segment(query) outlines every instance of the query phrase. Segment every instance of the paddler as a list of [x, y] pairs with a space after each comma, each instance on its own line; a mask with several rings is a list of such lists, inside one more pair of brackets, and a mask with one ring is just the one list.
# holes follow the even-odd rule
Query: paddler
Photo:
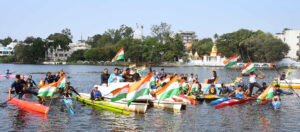
[[219, 94], [219, 91], [217, 87], [214, 83], [215, 82], [211, 82], [211, 83], [207, 88], [204, 93], [205, 94], [207, 94], [207, 91], [209, 95], [215, 95]]
[[281, 90], [279, 85], [275, 85], [274, 90], [273, 94], [274, 92], [274, 98], [273, 96], [272, 101], [280, 101], [280, 95], [283, 94], [289, 95], [296, 94], [295, 92], [289, 92], [283, 91], [282, 88]]
[[96, 85], [94, 85], [94, 88], [91, 93], [91, 100], [95, 101], [99, 101], [102, 100], [102, 95], [100, 91], [98, 90], [98, 86]]
[[50, 71], [49, 73], [48, 71], [44, 80], [44, 84], [49, 84], [54, 82], [55, 80], [55, 76], [51, 75]]
[[55, 82], [56, 82], [60, 79], [61, 75], [60, 77], [60, 72], [56, 72], [56, 74], [54, 78]]
[[7, 77], [11, 74], [8, 68], [5, 73], [5, 74]]
[[249, 89], [247, 85], [246, 86], [244, 81], [240, 81], [240, 85], [242, 86], [243, 93], [244, 91], [246, 95], [249, 93]]
[[115, 68], [114, 71], [114, 73], [110, 74], [110, 76], [108, 80], [109, 83], [118, 82], [122, 82], [122, 78], [121, 74], [118, 73], [119, 69], [117, 68]]
[[72, 92], [76, 93], [79, 97], [81, 95], [73, 88], [75, 87], [70, 86], [70, 82], [67, 82], [65, 87], [60, 88], [60, 94], [67, 98], [71, 98], [72, 96]]
[[240, 85], [238, 85], [238, 89], [234, 91], [230, 94], [228, 95], [230, 96], [235, 95], [235, 97], [239, 99], [246, 98], [244, 91], [242, 90], [242, 86]]
[[267, 90], [267, 86], [266, 82], [263, 82], [262, 84], [262, 88], [257, 90], [255, 93], [256, 96], [260, 94], [264, 91], [265, 91], [266, 88]]
[[21, 78], [19, 74], [17, 76], [16, 74], [16, 79], [11, 86], [11, 88], [9, 90], [9, 98], [11, 98], [11, 92], [13, 88], [15, 89], [15, 93], [19, 95], [18, 98], [21, 99], [25, 93], [32, 94], [36, 96], [38, 95], [37, 93], [28, 89], [25, 89], [26, 82], [22, 79]]
[[250, 81], [249, 87], [249, 91], [248, 96], [250, 97], [252, 94], [253, 88], [256, 87], [260, 89], [262, 88], [261, 85], [256, 82], [256, 77], [260, 78], [261, 79], [265, 78], [266, 76], [265, 75], [261, 76], [254, 72], [250, 72], [249, 74], [243, 74], [243, 76], [249, 76], [249, 83]]
[[106, 67], [103, 72], [103, 74], [101, 74], [101, 81], [100, 85], [106, 84], [108, 87], [108, 80], [110, 76], [108, 73], [108, 69]]
[[224, 95], [228, 95], [232, 92], [231, 91], [225, 84], [226, 83], [222, 83], [221, 85], [220, 94]]

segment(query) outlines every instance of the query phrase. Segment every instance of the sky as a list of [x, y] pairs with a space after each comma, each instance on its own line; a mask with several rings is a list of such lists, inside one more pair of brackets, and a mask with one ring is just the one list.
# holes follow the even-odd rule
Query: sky
[[183, 31], [195, 31], [199, 38], [212, 37], [215, 33], [220, 34], [232, 32], [242, 28], [253, 30], [262, 30], [265, 32], [276, 33], [280, 32], [285, 28], [296, 29], [300, 29], [300, 12], [299, 8], [300, 0], [0, 0], [1, 5], [0, 12], [0, 39], [10, 36], [14, 39], [23, 40], [29, 36], [46, 38], [50, 34], [58, 32], [65, 28], [70, 28], [73, 35], [73, 42], [81, 39], [85, 39], [96, 34], [101, 34], [108, 29], [118, 29], [122, 23], [135, 29], [137, 23], [144, 26], [144, 35], [151, 35], [151, 26], [165, 22], [171, 25], [174, 32]]

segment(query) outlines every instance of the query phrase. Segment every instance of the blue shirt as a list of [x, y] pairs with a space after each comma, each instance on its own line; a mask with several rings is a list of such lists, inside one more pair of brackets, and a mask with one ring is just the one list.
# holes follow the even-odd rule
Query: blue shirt
[[[119, 82], [123, 81], [122, 80], [122, 75], [120, 74], [115, 75], [113, 72], [111, 75], [110, 73], [110, 76], [108, 80], [109, 83], [120, 81]], [[115, 79], [116, 78], [118, 79]]]
[[243, 97], [243, 92], [241, 92], [239, 93], [237, 89], [236, 91], [236, 98], [242, 99]]
[[[208, 90], [212, 87], [211, 86], [210, 84], [205, 91], [204, 94], [207, 94]], [[216, 94], [219, 94], [219, 91], [216, 85], [213, 85], [216, 87], [214, 87], [216, 91]]]

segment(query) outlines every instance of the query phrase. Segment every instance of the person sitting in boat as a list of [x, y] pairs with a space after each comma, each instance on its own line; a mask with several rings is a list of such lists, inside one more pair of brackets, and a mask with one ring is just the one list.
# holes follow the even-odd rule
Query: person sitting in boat
[[211, 82], [211, 83], [207, 88], [204, 93], [205, 94], [207, 94], [207, 91], [209, 95], [218, 95], [219, 94], [219, 90], [215, 84], [213, 83], [215, 82]]
[[108, 80], [110, 76], [108, 73], [108, 69], [106, 67], [103, 72], [103, 74], [101, 74], [101, 81], [100, 85], [106, 84], [108, 87]]
[[256, 96], [259, 95], [264, 91], [265, 91], [266, 88], [267, 90], [267, 86], [266, 82], [263, 82], [262, 84], [262, 88], [257, 90], [255, 93]]
[[114, 71], [114, 73], [110, 74], [110, 76], [108, 80], [109, 83], [118, 82], [122, 82], [122, 78], [121, 74], [118, 73], [119, 69], [117, 68], [115, 68]]
[[27, 80], [30, 80], [30, 83], [32, 87], [37, 87], [37, 85], [33, 79], [32, 80], [32, 75], [29, 75]]
[[122, 73], [122, 77], [124, 80], [124, 82], [133, 82], [133, 75], [130, 74], [130, 68], [126, 68], [126, 70]]
[[11, 74], [8, 68], [5, 73], [6, 76], [13, 74], [12, 73]]
[[273, 96], [272, 101], [280, 101], [280, 95], [283, 94], [289, 95], [296, 94], [295, 92], [289, 92], [283, 91], [282, 88], [281, 90], [279, 85], [275, 85], [274, 88], [274, 93], [273, 91], [274, 95], [274, 98]]
[[242, 89], [242, 86], [240, 85], [238, 85], [238, 89], [234, 91], [230, 94], [229, 93], [229, 97], [233, 95], [235, 95], [235, 97], [239, 99], [246, 98], [245, 93]]
[[231, 93], [236, 90], [235, 86], [233, 85], [230, 90], [230, 94]]
[[137, 73], [137, 69], [133, 69], [133, 73], [135, 74], [132, 75], [134, 83], [135, 82], [141, 80], [141, 77], [139, 73]]
[[47, 72], [46, 76], [44, 80], [44, 84], [49, 84], [55, 82], [55, 77], [53, 74], [52, 76], [50, 72]]
[[218, 77], [216, 71], [212, 71], [212, 73], [213, 77], [204, 81], [204, 83], [209, 84], [213, 83], [216, 84], [218, 80]]
[[162, 79], [167, 77], [167, 75], [164, 70], [164, 68], [162, 68], [161, 71], [162, 72], [158, 74], [158, 75], [161, 81], [162, 80], [164, 80]]
[[55, 82], [56, 82], [60, 79], [61, 75], [60, 77], [60, 72], [56, 72], [56, 74], [54, 78]]
[[231, 91], [225, 84], [226, 83], [222, 83], [221, 85], [220, 94], [224, 95], [228, 95], [232, 92]]
[[240, 85], [242, 86], [243, 93], [244, 91], [246, 95], [249, 93], [249, 89], [247, 85], [246, 86], [244, 81], [240, 81]]
[[198, 84], [197, 89], [197, 94], [199, 95], [203, 94], [202, 87], [202, 86], [198, 81], [197, 86]]
[[195, 78], [193, 79], [197, 82], [195, 83], [199, 83], [199, 81], [198, 74], [195, 74]]
[[21, 99], [25, 93], [32, 94], [36, 96], [38, 95], [37, 92], [32, 91], [28, 89], [25, 89], [26, 82], [22, 79], [21, 78], [19, 74], [17, 76], [16, 74], [16, 79], [11, 86], [11, 88], [9, 90], [9, 98], [11, 98], [11, 93], [13, 88], [15, 89], [15, 93], [18, 94], [18, 98]]
[[73, 88], [75, 87], [70, 86], [70, 82], [67, 82], [65, 87], [60, 88], [60, 95], [62, 95], [67, 98], [71, 98], [72, 96], [72, 92], [76, 93], [79, 97], [81, 95]]
[[94, 85], [94, 88], [91, 93], [91, 100], [95, 101], [99, 101], [102, 100], [102, 95], [100, 91], [98, 90], [98, 86], [96, 85]]
[[281, 72], [283, 73], [280, 75], [280, 80], [285, 80], [286, 79], [286, 75], [285, 72]]
[[190, 75], [190, 79], [189, 77], [188, 81], [190, 84], [194, 82], [194, 77], [193, 73], [191, 74]]

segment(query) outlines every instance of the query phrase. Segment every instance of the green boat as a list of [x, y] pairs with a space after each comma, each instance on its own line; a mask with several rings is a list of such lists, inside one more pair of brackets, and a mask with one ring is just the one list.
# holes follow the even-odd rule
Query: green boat
[[121, 107], [119, 107], [115, 105], [110, 104], [109, 102], [103, 101], [93, 101], [86, 97], [82, 97], [74, 96], [74, 100], [75, 99], [79, 101], [90, 105], [95, 106], [102, 109], [108, 110], [114, 112], [116, 112], [124, 114], [128, 114], [131, 113], [127, 110]]

